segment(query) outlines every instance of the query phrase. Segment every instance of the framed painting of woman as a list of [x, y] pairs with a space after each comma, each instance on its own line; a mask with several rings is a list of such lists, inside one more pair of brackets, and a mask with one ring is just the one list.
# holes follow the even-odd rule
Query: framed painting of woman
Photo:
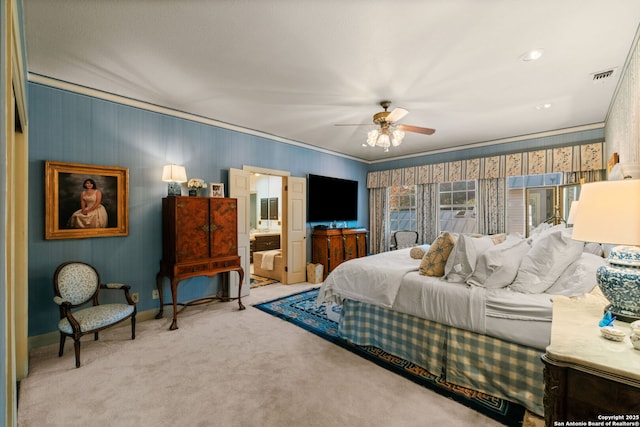
[[48, 161], [45, 164], [45, 239], [62, 239], [119, 236], [128, 236], [128, 168]]

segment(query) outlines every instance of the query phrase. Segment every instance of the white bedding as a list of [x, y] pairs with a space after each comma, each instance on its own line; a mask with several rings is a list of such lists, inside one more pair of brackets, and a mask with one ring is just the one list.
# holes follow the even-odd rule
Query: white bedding
[[418, 273], [420, 261], [409, 257], [409, 249], [402, 249], [344, 262], [331, 272], [320, 288], [318, 303], [326, 302], [341, 303], [345, 298], [368, 303], [473, 332], [489, 335], [534, 348], [543, 349], [548, 345], [551, 326], [552, 303], [550, 294], [527, 294], [513, 291], [508, 288], [492, 289], [447, 281], [441, 278], [425, 276]]
[[392, 307], [403, 279], [407, 273], [418, 270], [421, 260], [410, 258], [410, 248], [406, 248], [370, 256], [353, 259], [338, 265], [329, 275], [321, 287], [318, 298], [318, 302], [325, 302], [340, 303], [345, 299], [352, 299], [388, 308]]

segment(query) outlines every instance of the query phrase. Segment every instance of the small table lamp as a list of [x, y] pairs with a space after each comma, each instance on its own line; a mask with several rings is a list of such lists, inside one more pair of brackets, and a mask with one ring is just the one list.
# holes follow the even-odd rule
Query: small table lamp
[[607, 181], [586, 184], [582, 186], [572, 234], [573, 239], [589, 242], [618, 245], [611, 250], [606, 263], [597, 270], [597, 281], [605, 297], [612, 303], [606, 308], [620, 320], [629, 322], [640, 319], [640, 246], [640, 185], [640, 179], [629, 179], [627, 180]]
[[184, 167], [172, 164], [168, 165], [165, 165], [163, 169], [162, 180], [168, 183], [168, 196], [181, 196], [181, 187], [180, 183], [186, 182], [187, 180], [186, 171]]

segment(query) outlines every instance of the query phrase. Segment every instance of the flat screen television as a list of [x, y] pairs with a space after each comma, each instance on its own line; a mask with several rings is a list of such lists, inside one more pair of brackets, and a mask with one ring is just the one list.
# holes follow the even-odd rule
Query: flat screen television
[[358, 217], [358, 181], [309, 174], [307, 187], [308, 201], [307, 218], [309, 222], [357, 221]]

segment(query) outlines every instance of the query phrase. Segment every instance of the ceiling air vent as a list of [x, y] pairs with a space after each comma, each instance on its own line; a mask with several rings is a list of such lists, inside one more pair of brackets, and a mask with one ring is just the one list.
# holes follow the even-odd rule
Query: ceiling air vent
[[613, 68], [608, 70], [594, 73], [592, 75], [592, 81], [595, 82], [602, 82], [607, 80], [612, 77], [616, 69], [617, 68]]

